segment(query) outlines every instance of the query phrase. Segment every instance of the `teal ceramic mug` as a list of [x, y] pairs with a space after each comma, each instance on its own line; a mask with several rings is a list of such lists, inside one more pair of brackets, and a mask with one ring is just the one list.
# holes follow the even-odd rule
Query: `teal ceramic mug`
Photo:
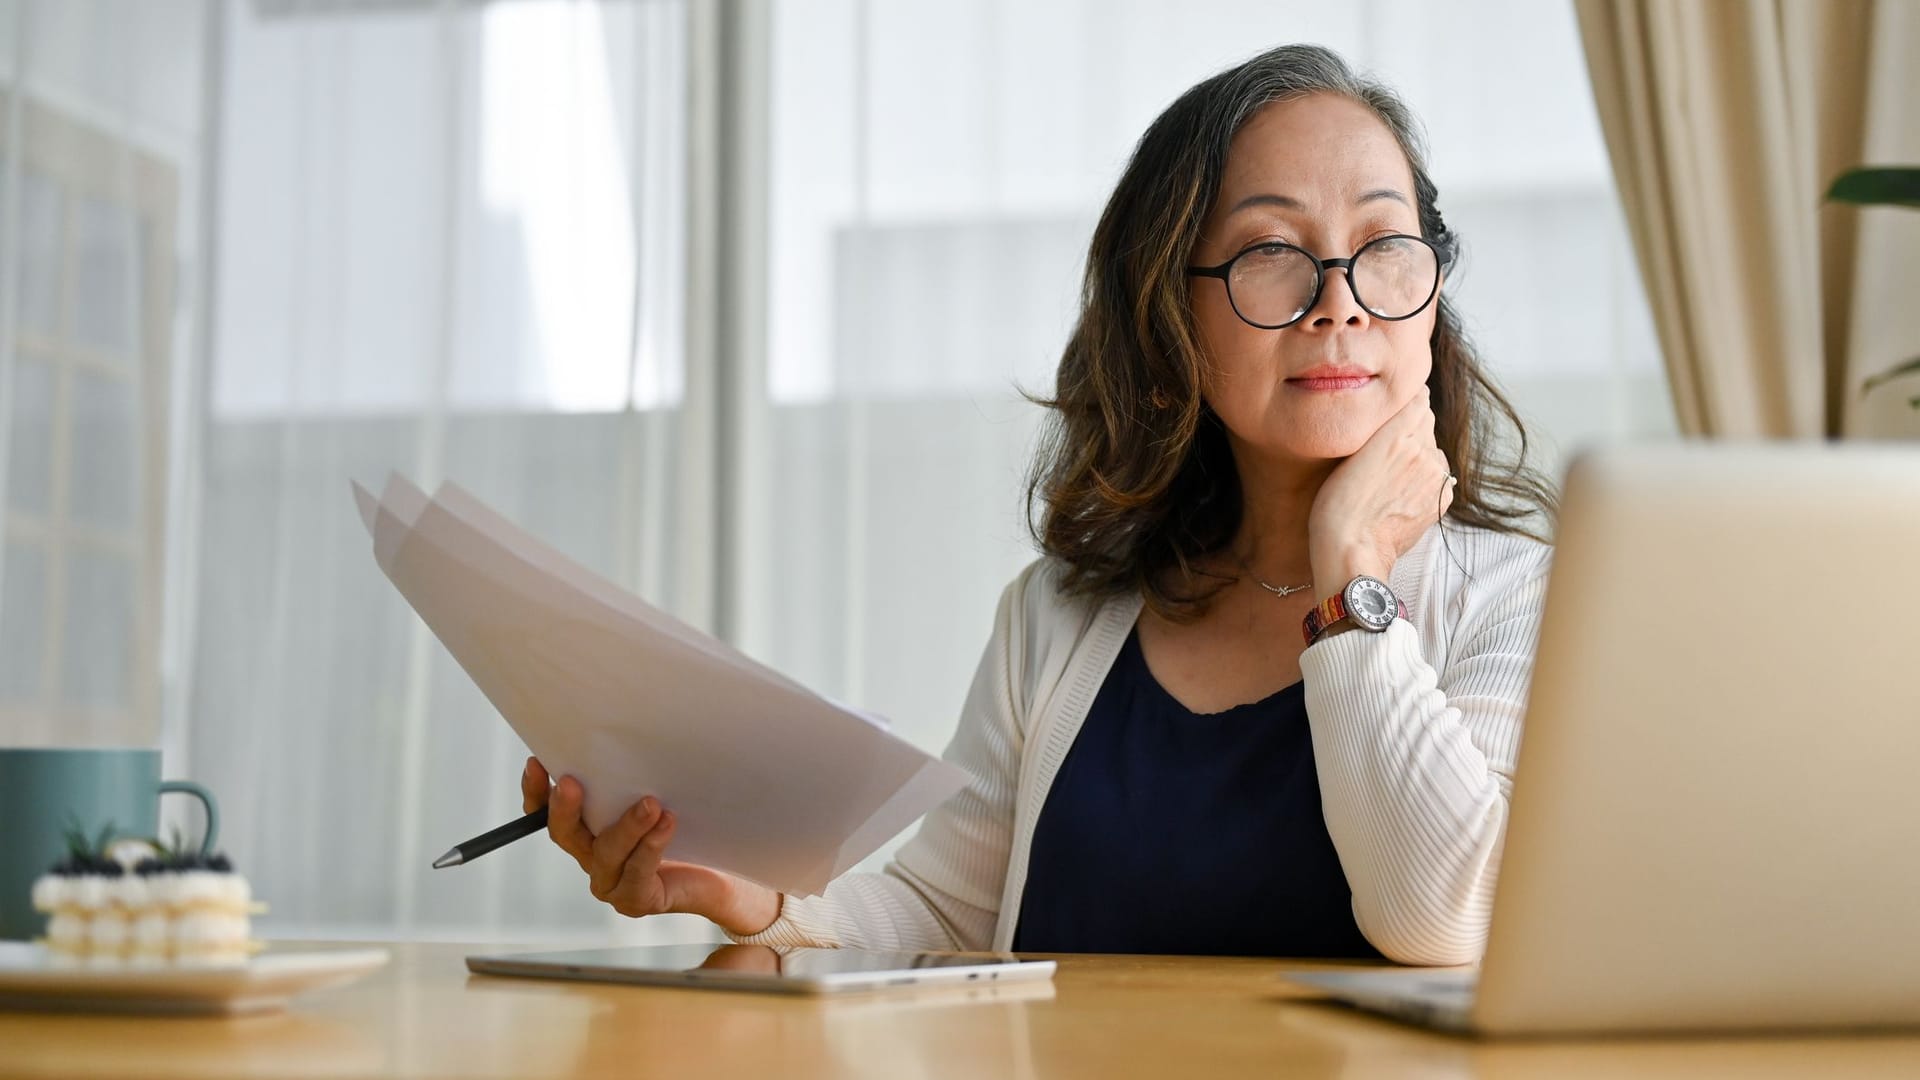
[[66, 831], [77, 826], [93, 838], [110, 825], [116, 838], [153, 838], [157, 833], [159, 795], [169, 792], [192, 794], [204, 805], [207, 824], [201, 852], [210, 854], [217, 838], [218, 814], [214, 796], [196, 783], [160, 780], [160, 751], [140, 748], [0, 748], [0, 939], [30, 939], [43, 933], [44, 916], [31, 908], [31, 884], [67, 854]]

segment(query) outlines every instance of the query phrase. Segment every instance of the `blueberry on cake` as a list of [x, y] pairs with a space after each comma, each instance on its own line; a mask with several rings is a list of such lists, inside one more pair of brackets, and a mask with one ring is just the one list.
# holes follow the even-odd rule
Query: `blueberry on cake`
[[253, 902], [248, 883], [223, 855], [205, 856], [177, 845], [173, 850], [144, 842], [108, 843], [109, 829], [95, 843], [79, 833], [69, 833], [69, 855], [34, 883], [32, 905], [49, 916], [45, 944], [55, 960], [98, 966], [232, 963], [243, 961], [254, 949], [249, 916], [265, 909]]

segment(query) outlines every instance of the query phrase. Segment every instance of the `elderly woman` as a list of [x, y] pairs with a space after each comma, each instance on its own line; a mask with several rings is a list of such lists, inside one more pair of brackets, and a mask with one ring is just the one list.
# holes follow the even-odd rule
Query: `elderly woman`
[[698, 912], [741, 941], [801, 946], [1385, 957], [1412, 964], [1473, 962], [1485, 941], [1550, 550], [1534, 532], [1551, 520], [1552, 492], [1524, 463], [1525, 432], [1476, 359], [1444, 294], [1458, 241], [1442, 219], [1413, 118], [1396, 97], [1319, 47], [1283, 47], [1206, 80], [1182, 95], [1142, 137], [1091, 241], [1080, 319], [1059, 366], [1051, 435], [1036, 464], [1031, 503], [1043, 556], [1009, 585], [947, 757], [972, 775], [972, 785], [931, 814], [883, 873], [845, 875], [816, 898], [790, 898], [708, 868], [666, 860], [675, 817], [649, 797], [596, 837], [580, 823], [581, 786], [529, 762], [522, 784], [528, 810], [550, 801], [550, 836], [590, 873], [592, 893], [626, 915]]

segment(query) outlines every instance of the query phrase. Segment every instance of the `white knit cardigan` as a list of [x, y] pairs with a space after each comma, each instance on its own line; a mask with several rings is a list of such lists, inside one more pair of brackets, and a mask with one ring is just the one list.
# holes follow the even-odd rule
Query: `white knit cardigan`
[[[1443, 965], [1476, 962], [1484, 946], [1551, 549], [1533, 540], [1450, 524], [1431, 528], [1395, 565], [1389, 582], [1411, 613], [1382, 632], [1332, 635], [1304, 651], [1300, 663], [1325, 820], [1349, 884], [1358, 928], [1386, 956], [1401, 963]], [[1003, 591], [994, 629], [945, 757], [971, 774], [973, 783], [930, 814], [883, 872], [844, 875], [815, 898], [786, 897], [778, 921], [741, 942], [888, 949], [1007, 950], [1015, 933], [1036, 819], [1095, 697], [1143, 606], [1138, 595], [1098, 602], [1062, 597], [1056, 586], [1060, 565], [1045, 558], [1029, 566]], [[1156, 881], [1142, 887], [1205, 889], [1205, 882]]]

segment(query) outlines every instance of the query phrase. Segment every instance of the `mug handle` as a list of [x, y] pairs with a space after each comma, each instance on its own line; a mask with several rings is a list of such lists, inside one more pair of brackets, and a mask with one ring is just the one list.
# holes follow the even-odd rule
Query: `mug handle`
[[206, 827], [200, 855], [212, 855], [217, 838], [219, 820], [216, 800], [212, 793], [204, 787], [191, 781], [175, 780], [160, 782], [158, 789], [159, 793], [183, 792], [192, 795], [201, 801], [206, 814]]

